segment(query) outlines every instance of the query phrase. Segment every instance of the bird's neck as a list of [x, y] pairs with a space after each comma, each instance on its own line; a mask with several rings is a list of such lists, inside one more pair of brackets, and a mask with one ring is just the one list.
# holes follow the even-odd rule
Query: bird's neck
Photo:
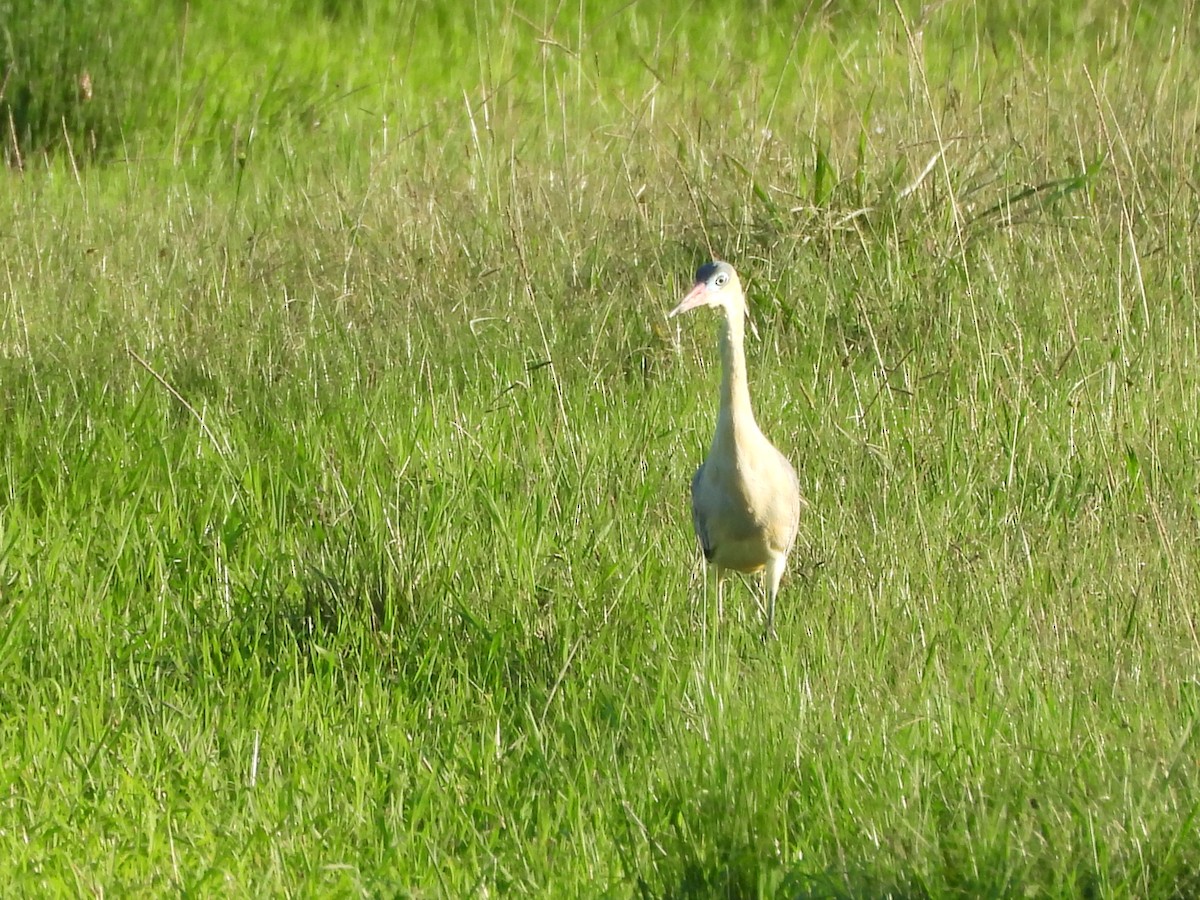
[[749, 425], [755, 425], [749, 393], [743, 342], [745, 313], [739, 309], [727, 309], [720, 325], [719, 339], [722, 362], [722, 375], [718, 429], [723, 426], [736, 431]]

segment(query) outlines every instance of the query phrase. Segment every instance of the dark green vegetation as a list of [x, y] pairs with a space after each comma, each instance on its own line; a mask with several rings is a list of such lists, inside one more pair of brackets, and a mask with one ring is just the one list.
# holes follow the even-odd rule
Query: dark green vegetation
[[[833, 5], [798, 14], [774, 4], [602, 4], [589, 9], [389, 3], [177, 5], [137, 20], [135, 7], [79, 3], [78, 42], [59, 42], [50, 5], [0, 1], [7, 167], [0, 188], [0, 873], [16, 893], [349, 894], [631, 896], [1190, 896], [1198, 891], [1200, 345], [1196, 248], [1200, 41], [1191, 8], [1079, 2], [1028, 12], [1025, 4]], [[686, 493], [715, 416], [716, 348], [702, 314], [677, 329], [664, 320], [697, 263], [715, 252], [739, 266], [761, 338], [749, 344], [752, 392], [763, 428], [796, 462], [810, 506], [780, 603], [779, 641], [762, 647], [752, 593], [732, 584], [721, 624], [705, 599]]]

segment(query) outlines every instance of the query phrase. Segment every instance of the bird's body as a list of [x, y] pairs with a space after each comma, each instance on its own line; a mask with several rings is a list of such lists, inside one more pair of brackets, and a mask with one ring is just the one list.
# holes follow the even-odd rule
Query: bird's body
[[672, 312], [671, 316], [702, 305], [716, 307], [724, 313], [720, 331], [722, 376], [719, 412], [715, 434], [707, 456], [692, 479], [693, 524], [706, 558], [718, 571], [733, 570], [748, 573], [765, 571], [767, 634], [773, 632], [775, 601], [788, 556], [796, 538], [802, 502], [797, 475], [790, 462], [769, 442], [756, 423], [750, 401], [743, 346], [745, 298], [735, 271], [727, 263], [715, 262], [699, 268], [694, 288]]

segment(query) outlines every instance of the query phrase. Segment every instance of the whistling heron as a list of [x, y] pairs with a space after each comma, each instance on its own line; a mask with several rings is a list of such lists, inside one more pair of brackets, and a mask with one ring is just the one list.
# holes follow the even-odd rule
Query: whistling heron
[[741, 283], [735, 270], [727, 262], [714, 261], [698, 269], [694, 287], [670, 313], [670, 317], [704, 305], [719, 309], [723, 315], [719, 329], [722, 375], [716, 430], [708, 455], [693, 477], [691, 486], [694, 527], [707, 561], [716, 567], [718, 579], [718, 615], [721, 607], [721, 577], [724, 569], [748, 573], [764, 571], [766, 596], [766, 636], [773, 634], [776, 595], [797, 533], [802, 502], [797, 475], [791, 463], [762, 433], [753, 415], [747, 380], [743, 338], [747, 307]]

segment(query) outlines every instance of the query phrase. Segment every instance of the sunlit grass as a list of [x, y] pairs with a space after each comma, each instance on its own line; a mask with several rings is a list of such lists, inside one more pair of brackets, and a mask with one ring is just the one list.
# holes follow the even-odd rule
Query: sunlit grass
[[[607, 10], [441, 12], [356, 101], [336, 98], [319, 126], [296, 115], [257, 118], [244, 97], [198, 126], [199, 99], [125, 162], [98, 167], [45, 158], [0, 183], [0, 662], [5, 881], [19, 891], [582, 896], [1185, 895], [1196, 891], [1197, 537], [1198, 360], [1193, 232], [1197, 62], [1189, 7], [1173, 22], [1083, 3], [1042, 21], [1016, 4], [872, 15], [672, 10], [635, 6]], [[779, 608], [779, 640], [763, 646], [752, 592], [735, 582], [717, 623], [691, 531], [686, 485], [712, 431], [718, 374], [712, 322], [665, 320], [700, 259], [728, 257], [746, 278], [758, 339], [749, 342], [751, 392], [762, 427], [796, 463], [809, 506]], [[331, 60], [375, 51], [340, 39], [336, 15], [307, 34]], [[258, 76], [242, 67], [208, 86], [235, 98]]]

